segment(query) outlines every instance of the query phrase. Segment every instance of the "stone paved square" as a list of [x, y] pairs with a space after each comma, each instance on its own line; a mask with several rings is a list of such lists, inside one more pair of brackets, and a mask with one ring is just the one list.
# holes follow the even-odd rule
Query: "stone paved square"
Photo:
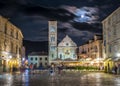
[[9, 74], [11, 73], [0, 74], [0, 86], [120, 86], [120, 77], [119, 75], [115, 75], [109, 74], [98, 72], [74, 72], [72, 71], [68, 72], [66, 71], [59, 75], [57, 73], [53, 76], [50, 76], [48, 71], [46, 71], [39, 73], [31, 74], [27, 72], [23, 73], [19, 73]]

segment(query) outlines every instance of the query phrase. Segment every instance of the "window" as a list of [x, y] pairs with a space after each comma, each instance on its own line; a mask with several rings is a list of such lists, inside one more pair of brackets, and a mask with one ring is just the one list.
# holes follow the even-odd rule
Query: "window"
[[106, 46], [106, 40], [104, 40], [104, 46]]
[[11, 29], [10, 35], [12, 36], [13, 33]]
[[62, 54], [60, 54], [60, 59], [62, 59]]
[[42, 60], [42, 58], [39, 59]]
[[47, 63], [44, 64], [47, 66]]
[[110, 44], [109, 47], [109, 51], [111, 54], [112, 49]]
[[7, 23], [5, 23], [5, 28], [4, 31], [6, 35], [7, 33]]
[[73, 58], [76, 58], [76, 56], [77, 55], [73, 54]]
[[32, 60], [33, 60], [32, 56], [31, 59]]
[[18, 46], [16, 44], [16, 53], [18, 53], [18, 52], [17, 49], [18, 51]]
[[55, 37], [51, 37], [51, 42], [54, 42], [55, 41]]
[[66, 43], [66, 47], [67, 46], [70, 44]]
[[66, 50], [65, 54], [69, 55], [69, 53], [70, 55], [69, 50]]
[[51, 46], [51, 50], [54, 51], [55, 50], [55, 46]]
[[16, 39], [18, 39], [18, 32], [16, 32]]
[[94, 51], [97, 52], [98, 51], [97, 46], [94, 46]]
[[47, 60], [47, 57], [44, 59]]
[[2, 65], [2, 60], [0, 60], [0, 68]]
[[42, 66], [42, 63], [40, 63], [40, 66]]
[[15, 31], [16, 30], [11, 31], [12, 33], [11, 32], [12, 37], [14, 37]]
[[37, 60], [37, 57], [34, 59]]
[[19, 47], [19, 52], [21, 55], [21, 49]]
[[13, 42], [11, 42], [11, 52], [13, 52]]
[[89, 49], [88, 47], [88, 51], [89, 53]]
[[4, 43], [4, 49], [6, 52], [7, 46], [7, 40], [5, 38]]
[[52, 54], [52, 59], [54, 56], [54, 54]]
[[113, 35], [116, 35], [116, 26], [113, 31]]

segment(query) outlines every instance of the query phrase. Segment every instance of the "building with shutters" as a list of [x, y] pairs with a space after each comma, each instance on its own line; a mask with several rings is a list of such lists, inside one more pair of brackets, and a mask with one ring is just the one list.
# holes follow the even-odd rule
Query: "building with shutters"
[[40, 68], [45, 67], [43, 68], [47, 67], [48, 67], [49, 63], [48, 62], [48, 54], [44, 52], [33, 52], [29, 54], [28, 57], [28, 65], [33, 64], [33, 65], [37, 64], [37, 68]]
[[20, 29], [14, 25], [7, 19], [1, 16], [0, 17], [0, 72], [7, 71], [13, 71], [13, 68], [19, 69], [19, 68], [21, 64], [22, 53], [23, 41], [23, 35]]
[[113, 68], [116, 64], [117, 66], [120, 65], [120, 33], [119, 35], [120, 29], [120, 7], [117, 9], [106, 18], [102, 21], [103, 31], [103, 41], [104, 47], [103, 45], [104, 54], [103, 54], [106, 59], [105, 62], [105, 68], [106, 72], [108, 72], [112, 71]]

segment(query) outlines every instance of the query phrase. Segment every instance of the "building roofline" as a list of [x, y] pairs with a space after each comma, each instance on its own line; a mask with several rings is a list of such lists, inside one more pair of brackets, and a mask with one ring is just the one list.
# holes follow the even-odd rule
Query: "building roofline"
[[120, 7], [117, 8], [117, 9], [113, 11], [113, 12], [102, 21], [102, 24], [104, 22], [109, 18], [116, 12], [119, 10], [120, 10]]
[[12, 25], [18, 30], [22, 37], [23, 39], [23, 35], [21, 30], [14, 24], [10, 21], [9, 22], [9, 18], [5, 18], [4, 16], [0, 15], [0, 17], [4, 19], [9, 23]]

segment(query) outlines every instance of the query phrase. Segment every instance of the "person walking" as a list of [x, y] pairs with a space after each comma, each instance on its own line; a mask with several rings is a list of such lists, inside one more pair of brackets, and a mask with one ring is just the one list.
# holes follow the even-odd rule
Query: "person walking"
[[55, 69], [54, 65], [51, 65], [49, 71], [51, 76], [53, 76], [55, 73]]
[[115, 73], [116, 75], [117, 73], [117, 69], [119, 68], [115, 65], [114, 69]]
[[31, 63], [29, 67], [30, 69], [31, 74], [33, 71], [33, 63]]

